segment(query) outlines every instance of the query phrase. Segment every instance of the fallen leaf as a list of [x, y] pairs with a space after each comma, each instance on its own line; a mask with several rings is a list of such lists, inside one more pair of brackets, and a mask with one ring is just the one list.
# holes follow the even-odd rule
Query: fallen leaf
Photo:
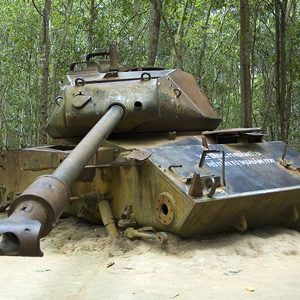
[[249, 287], [245, 287], [245, 290], [249, 292], [255, 292], [255, 289], [253, 287], [247, 286]]
[[241, 272], [243, 270], [233, 270], [229, 271], [229, 273], [236, 274]]
[[179, 293], [177, 293], [177, 294], [171, 297], [171, 299], [175, 298], [179, 296]]
[[106, 265], [106, 268], [108, 268], [114, 265], [116, 263], [112, 262], [108, 262]]

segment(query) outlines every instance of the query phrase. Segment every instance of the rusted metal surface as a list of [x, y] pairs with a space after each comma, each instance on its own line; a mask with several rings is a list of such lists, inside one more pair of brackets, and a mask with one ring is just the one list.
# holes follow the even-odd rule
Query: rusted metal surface
[[128, 155], [124, 156], [129, 159], [134, 159], [139, 161], [143, 161], [147, 159], [151, 156], [152, 153], [148, 151], [132, 150], [134, 151], [131, 151]]
[[113, 132], [170, 132], [186, 130], [211, 130], [216, 128], [221, 121], [209, 103], [207, 97], [199, 88], [195, 80], [191, 75], [179, 70], [159, 70], [118, 72], [110, 76], [106, 73], [96, 72], [90, 72], [83, 70], [68, 75], [64, 88], [60, 97], [59, 105], [55, 106], [46, 128], [49, 135], [55, 138], [83, 137], [112, 104], [118, 104], [124, 107], [126, 111], [125, 115]]
[[[15, 200], [10, 206], [8, 211], [9, 217], [21, 213], [31, 219], [39, 221], [41, 224], [41, 236], [44, 236], [48, 234], [54, 226], [57, 219], [61, 214], [69, 199], [69, 190], [65, 183], [51, 175], [45, 175], [40, 177], [39, 177], [19, 196]], [[0, 224], [1, 227], [2, 222]]]
[[7, 219], [0, 227], [1, 244], [0, 251], [0, 255], [7, 255], [30, 256], [42, 256], [42, 253], [40, 249], [40, 234], [41, 224], [40, 222], [26, 217], [21, 214], [15, 215]]
[[[160, 231], [173, 232], [182, 236], [189, 236], [235, 229], [241, 231], [266, 224], [279, 224], [295, 228], [300, 226], [299, 214], [300, 208], [300, 176], [280, 164], [284, 144], [280, 142], [220, 145], [216, 144], [208, 144], [209, 149], [214, 149], [218, 151], [207, 154], [203, 167], [199, 169], [199, 162], [204, 149], [201, 136], [177, 136], [176, 140], [168, 140], [164, 134], [153, 139], [150, 146], [146, 138], [120, 141], [110, 140], [108, 144], [98, 151], [96, 155], [100, 161], [94, 160], [95, 166], [89, 164], [88, 168], [94, 168], [96, 173], [93, 181], [84, 183], [76, 182], [70, 191], [74, 200], [67, 206], [67, 211], [93, 222], [100, 222], [101, 218], [97, 204], [97, 193], [110, 195], [112, 215], [123, 227], [149, 225]], [[140, 152], [149, 154], [144, 156], [144, 160], [128, 164], [124, 163], [124, 158], [131, 152], [126, 144], [131, 145], [134, 149], [132, 161], [141, 158], [140, 154], [134, 154]], [[287, 149], [285, 159], [291, 161], [297, 166], [300, 162], [300, 154], [291, 149]], [[213, 195], [209, 198], [210, 186], [205, 186], [206, 178], [220, 178]], [[226, 186], [222, 185], [222, 155], [219, 151], [225, 152]], [[95, 191], [94, 198], [81, 196], [84, 191]], [[24, 170], [16, 173], [16, 177], [23, 177], [30, 170]], [[201, 180], [195, 180], [193, 189], [193, 176], [196, 172]], [[43, 151], [47, 157], [51, 158], [50, 151]], [[202, 193], [196, 192], [199, 187]], [[117, 152], [113, 152], [114, 146]]]
[[122, 107], [116, 105], [111, 107], [101, 119], [75, 148], [52, 174], [39, 177], [19, 196], [15, 200], [11, 205], [9, 209], [9, 217], [0, 221], [0, 235], [2, 239], [0, 243], [0, 254], [5, 255], [17, 255], [40, 256], [43, 255], [39, 248], [39, 238], [48, 234], [55, 225], [56, 221], [63, 212], [69, 200], [70, 196], [69, 190], [86, 165], [105, 139], [124, 115], [124, 111]]
[[114, 219], [112, 214], [110, 205], [108, 200], [104, 198], [99, 200], [99, 209], [101, 217], [103, 224], [105, 227], [108, 234], [111, 238], [115, 238], [119, 236], [118, 231], [116, 227]]
[[155, 230], [151, 227], [144, 227], [137, 229], [131, 228], [133, 227], [129, 227], [125, 230], [124, 235], [128, 238], [133, 239], [140, 238], [148, 240], [155, 240], [157, 244], [162, 245], [168, 242], [168, 235], [164, 232], [155, 232]]
[[0, 151], [0, 168], [4, 168], [3, 169], [5, 168], [6, 156], [6, 152], [4, 151]]
[[204, 131], [203, 134], [205, 137], [209, 137], [214, 143], [226, 144], [231, 143], [257, 143], [262, 142], [262, 140], [265, 135], [262, 131], [261, 128], [233, 128], [229, 129], [226, 129], [210, 131]]
[[92, 156], [97, 150], [113, 129], [123, 117], [124, 111], [122, 107], [118, 105], [113, 105], [105, 114], [101, 119], [82, 140], [65, 160], [61, 164], [58, 168], [54, 171], [53, 176], [63, 181], [67, 186], [71, 186], [71, 185], [78, 177], [82, 171], [84, 167], [88, 162]]

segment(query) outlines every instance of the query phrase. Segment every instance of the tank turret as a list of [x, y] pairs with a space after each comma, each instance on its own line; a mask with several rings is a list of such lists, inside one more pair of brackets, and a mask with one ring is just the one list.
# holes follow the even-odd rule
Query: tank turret
[[[176, 131], [197, 131], [212, 130], [218, 127], [221, 120], [211, 106], [205, 94], [201, 91], [192, 75], [180, 70], [167, 70], [151, 68], [141, 68], [107, 67], [107, 64], [89, 61], [91, 57], [108, 55], [109, 53], [103, 52], [88, 55], [85, 69], [76, 70], [81, 63], [75, 63], [71, 65], [70, 70], [65, 80], [61, 91], [61, 95], [57, 97], [56, 104], [45, 129], [52, 138], [62, 138], [83, 137], [96, 123], [112, 105], [117, 104], [123, 107], [126, 114], [113, 131], [119, 133], [138, 133]], [[113, 53], [111, 57], [117, 57]]]

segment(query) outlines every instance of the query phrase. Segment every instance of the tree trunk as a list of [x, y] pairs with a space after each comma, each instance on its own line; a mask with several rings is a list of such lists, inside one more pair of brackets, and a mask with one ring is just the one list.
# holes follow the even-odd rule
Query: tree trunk
[[208, 35], [209, 21], [211, 16], [211, 12], [213, 4], [212, 2], [209, 6], [206, 17], [203, 29], [203, 31], [202, 46], [200, 52], [197, 69], [197, 76], [201, 84], [202, 82], [202, 74], [204, 73], [203, 70], [203, 63], [205, 55], [205, 54], [207, 51], [207, 43]]
[[286, 26], [286, 18], [287, 0], [275, 0], [275, 23], [276, 35], [275, 39], [276, 51], [275, 77], [276, 93], [276, 98], [277, 108], [279, 116], [280, 126], [280, 139], [287, 143], [288, 137], [289, 118], [288, 114], [287, 99], [286, 64], [286, 40], [285, 36]]
[[240, 0], [240, 53], [240, 74], [241, 96], [241, 127], [252, 127], [252, 109], [251, 88], [250, 79], [251, 81], [250, 68], [250, 43], [249, 20], [249, 5], [248, 0]]
[[138, 39], [139, 13], [141, 5], [141, 1], [139, 0], [134, 0], [134, 31], [132, 51], [132, 60], [133, 66], [135, 66], [137, 65], [137, 61], [138, 43]]
[[39, 118], [40, 118], [39, 135], [39, 144], [47, 144], [47, 135], [44, 129], [47, 121], [48, 103], [48, 98], [49, 92], [48, 88], [49, 80], [49, 67], [50, 45], [49, 30], [50, 26], [50, 22], [51, 0], [45, 0], [45, 3], [43, 11], [43, 63], [42, 72], [41, 95], [41, 106]]
[[190, 24], [194, 10], [195, 6], [195, 1], [192, 1], [192, 7], [191, 7], [189, 16], [185, 28], [184, 27], [187, 15], [189, 5], [191, 5], [190, 0], [186, 0], [184, 4], [184, 6], [178, 27], [177, 28], [176, 33], [173, 32], [170, 25], [169, 24], [167, 18], [162, 13], [162, 18], [164, 22], [170, 38], [172, 45], [172, 52], [173, 68], [183, 69], [183, 45], [184, 45], [183, 41], [184, 37], [188, 34]]
[[149, 29], [148, 48], [148, 52], [147, 65], [150, 66], [154, 66], [155, 64], [156, 59], [157, 55], [159, 38], [161, 16], [162, 2], [161, 0], [150, 0], [150, 14]]
[[260, 2], [256, 3], [254, 3], [253, 12], [252, 22], [253, 24], [252, 36], [251, 49], [251, 64], [250, 68], [251, 72], [251, 83], [250, 87], [251, 95], [251, 99], [253, 99], [254, 86], [255, 80], [255, 56], [256, 45], [257, 33], [257, 26], [258, 14]]
[[69, 0], [67, 6], [68, 4], [68, 6], [66, 10], [66, 18], [64, 26], [64, 31], [61, 39], [59, 43], [58, 51], [57, 52], [58, 54], [53, 66], [52, 77], [52, 97], [56, 97], [55, 96], [58, 90], [59, 86], [57, 82], [57, 70], [61, 62], [61, 54], [64, 48], [65, 48], [66, 41], [67, 35], [68, 37], [69, 27], [70, 23], [73, 9], [73, 0]]
[[[175, 43], [177, 48], [176, 52], [174, 48], [173, 62], [173, 66], [174, 68], [183, 69], [183, 48], [184, 28], [184, 23], [186, 19], [189, 4], [189, 0], [186, 0], [184, 7], [179, 25], [177, 29], [177, 32], [175, 36]], [[188, 28], [189, 24], [187, 24], [186, 34], [188, 32]]]
[[90, 17], [89, 23], [88, 26], [88, 53], [92, 53], [94, 50], [94, 41], [95, 39], [94, 26], [97, 15], [95, 0], [91, 0], [89, 9]]

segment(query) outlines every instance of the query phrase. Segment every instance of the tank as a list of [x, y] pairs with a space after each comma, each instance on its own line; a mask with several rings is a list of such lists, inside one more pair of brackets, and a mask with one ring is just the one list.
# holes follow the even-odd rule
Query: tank
[[[217, 129], [221, 121], [193, 76], [180, 70], [167, 70], [159, 68], [130, 68], [119, 65], [115, 49], [111, 47], [109, 52], [87, 54], [86, 61], [73, 63], [65, 79], [46, 128], [47, 133], [56, 141], [51, 145], [16, 150], [2, 151], [0, 157], [0, 206], [7, 209], [8, 217], [0, 221], [0, 255], [43, 256], [39, 240], [49, 233], [63, 212], [78, 216], [94, 223], [103, 223], [111, 237], [117, 237], [121, 230], [128, 237], [154, 238], [161, 243], [167, 240], [165, 233], [169, 232], [184, 237], [234, 230], [242, 231], [267, 224], [299, 228], [300, 194], [300, 154], [280, 141], [265, 142], [261, 128]], [[97, 63], [97, 56], [103, 58]]]

